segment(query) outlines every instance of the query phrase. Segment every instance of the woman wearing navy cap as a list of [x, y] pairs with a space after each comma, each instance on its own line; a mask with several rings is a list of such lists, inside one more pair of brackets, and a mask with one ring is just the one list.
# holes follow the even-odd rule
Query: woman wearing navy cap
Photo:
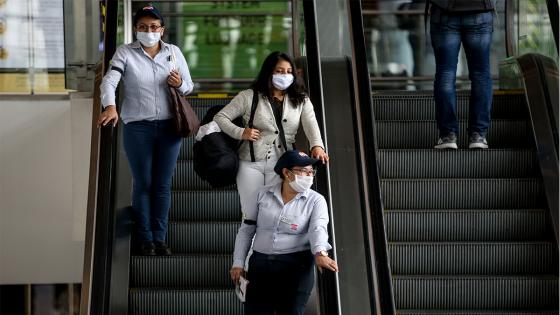
[[119, 118], [115, 104], [115, 91], [122, 78], [123, 99], [120, 116], [123, 121], [123, 143], [133, 176], [132, 204], [135, 222], [136, 236], [140, 243], [140, 253], [144, 255], [171, 255], [166, 239], [171, 193], [171, 181], [182, 142], [181, 138], [174, 132], [168, 85], [175, 87], [182, 95], [192, 92], [193, 84], [185, 58], [177, 46], [161, 41], [165, 28], [163, 17], [154, 6], [148, 5], [138, 10], [134, 17], [134, 27], [137, 41], [118, 47], [111, 61], [111, 66], [104, 77], [101, 86], [101, 102], [104, 108], [98, 120], [98, 126], [116, 125]]
[[265, 187], [258, 191], [256, 201], [246, 212], [236, 238], [233, 265], [230, 271], [231, 279], [238, 285], [240, 277], [245, 273], [243, 268], [249, 249], [253, 243], [253, 252], [249, 260], [247, 278], [249, 282], [246, 293], [245, 314], [286, 314], [303, 315], [306, 304], [314, 284], [313, 265], [337, 272], [338, 268], [337, 263], [329, 257], [327, 251], [332, 248], [328, 241], [327, 225], [329, 221], [327, 204], [324, 196], [310, 189], [316, 171], [312, 168], [321, 162], [308, 156], [302, 152], [291, 150], [283, 154], [275, 165], [274, 170], [282, 179], [281, 183]]

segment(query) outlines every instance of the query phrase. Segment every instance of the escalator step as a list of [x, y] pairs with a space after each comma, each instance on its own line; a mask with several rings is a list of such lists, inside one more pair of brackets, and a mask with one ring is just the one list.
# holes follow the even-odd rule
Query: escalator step
[[528, 243], [448, 243], [430, 243], [408, 242], [406, 243], [389, 243], [389, 255], [393, 274], [400, 275], [452, 275], [456, 274], [467, 275], [506, 275], [551, 274], [558, 268], [555, 245], [547, 242]]
[[175, 173], [172, 180], [172, 186], [174, 190], [212, 190], [216, 191], [223, 190], [235, 190], [237, 186], [233, 185], [228, 187], [220, 188], [212, 188], [208, 182], [203, 180], [198, 176], [194, 170], [192, 160], [179, 160], [176, 167]]
[[543, 311], [533, 310], [535, 311], [529, 310], [524, 311], [516, 310], [499, 310], [495, 311], [475, 310], [463, 310], [459, 311], [449, 310], [440, 311], [436, 310], [398, 310], [396, 314], [403, 315], [558, 315], [558, 311], [549, 311], [541, 310]]
[[231, 190], [217, 190], [213, 191], [172, 191], [172, 201], [170, 213], [170, 220], [176, 220], [200, 221], [203, 220], [240, 220], [241, 216], [239, 197], [237, 191]]
[[558, 309], [558, 278], [554, 276], [435, 276], [428, 277], [418, 276], [395, 276], [393, 282], [397, 309], [447, 309], [454, 310], [463, 309], [486, 310], [515, 309]]
[[[383, 149], [419, 149], [432, 148], [437, 143], [438, 137], [436, 121], [418, 120], [404, 121], [388, 120], [386, 121], [376, 121], [377, 140], [378, 148]], [[530, 146], [529, 127], [527, 121], [517, 120], [493, 120], [487, 137], [490, 148], [525, 148]], [[467, 123], [463, 119], [460, 123], [460, 133], [458, 141], [459, 148], [468, 148], [467, 131]]]
[[546, 236], [548, 213], [543, 209], [502, 209], [498, 210], [482, 209], [476, 210], [389, 210], [385, 211], [386, 232], [389, 241], [511, 241], [533, 241], [544, 240]]
[[381, 178], [485, 178], [530, 177], [539, 174], [538, 163], [535, 152], [531, 150], [497, 150], [493, 149], [487, 150], [437, 150], [433, 149], [419, 150], [394, 150], [379, 150], [378, 155]]
[[232, 253], [234, 248], [236, 234], [240, 223], [238, 222], [170, 222], [168, 229], [168, 243], [171, 250], [175, 253]]
[[536, 179], [527, 179], [409, 179], [403, 180], [385, 179], [381, 180], [381, 186], [385, 208], [390, 209], [475, 209], [482, 208], [491, 209], [524, 208], [540, 208], [544, 201], [541, 182]]
[[229, 270], [232, 263], [232, 255], [210, 255], [194, 254], [192, 255], [154, 256], [133, 256], [131, 260], [131, 287], [147, 287], [186, 288], [215, 288], [228, 289], [232, 287], [232, 282], [229, 275]]
[[243, 304], [238, 300], [233, 290], [173, 290], [151, 289], [132, 289], [130, 292], [130, 314], [133, 315], [223, 315], [243, 315]]
[[[435, 119], [435, 105], [432, 93], [404, 92], [382, 92], [373, 95], [373, 106], [376, 120], [412, 120], [416, 119], [421, 120], [431, 120]], [[526, 117], [527, 113], [527, 107], [524, 95], [519, 94], [517, 95], [494, 95], [491, 116], [494, 119], [516, 119]], [[460, 119], [467, 119], [468, 115], [470, 93], [466, 92], [459, 92], [457, 95], [457, 114]]]
[[178, 159], [181, 160], [192, 160], [193, 158], [193, 152], [192, 148], [195, 141], [194, 137], [184, 138], [183, 140]]

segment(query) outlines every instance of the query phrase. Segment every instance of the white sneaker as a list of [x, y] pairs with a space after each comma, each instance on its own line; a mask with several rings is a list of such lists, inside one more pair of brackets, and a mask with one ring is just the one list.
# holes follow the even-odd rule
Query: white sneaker
[[434, 146], [435, 149], [454, 149], [454, 150], [458, 149], [457, 142], [457, 137], [455, 133], [451, 132], [447, 135], [439, 138], [437, 145]]
[[470, 135], [469, 140], [469, 149], [487, 149], [488, 147], [487, 141], [485, 137], [485, 136], [480, 135], [478, 132], [474, 132]]

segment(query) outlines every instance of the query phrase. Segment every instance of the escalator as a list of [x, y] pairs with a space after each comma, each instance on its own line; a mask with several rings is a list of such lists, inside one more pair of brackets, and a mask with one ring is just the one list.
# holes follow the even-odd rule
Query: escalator
[[[461, 134], [458, 140], [459, 150], [449, 151], [432, 149], [438, 138], [433, 91], [411, 91], [423, 85], [405, 77], [403, 81], [410, 91], [372, 91], [372, 100], [379, 181], [383, 212], [391, 287], [395, 307], [383, 313], [394, 314], [559, 314], [558, 283], [558, 130], [558, 75], [556, 50], [555, 59], [516, 57], [511, 53], [507, 62], [515, 64], [507, 73], [513, 75], [512, 81], [522, 80], [508, 90], [494, 90], [492, 120], [488, 136], [490, 150], [469, 150], [466, 132], [470, 91], [463, 90], [457, 92], [457, 112]], [[504, 2], [506, 15], [505, 32], [510, 44], [514, 20], [522, 15], [514, 11], [512, 3], [527, 10], [526, 3], [508, 1]], [[558, 1], [533, 1], [531, 9], [542, 14], [539, 4], [548, 5], [552, 25], [558, 23]], [[375, 7], [367, 13], [371, 15], [388, 14]], [[416, 11], [395, 12], [388, 10], [389, 14], [424, 14]], [[547, 67], [526, 60], [546, 60]], [[373, 77], [372, 86], [379, 86], [378, 77]], [[392, 5], [392, 1], [385, 1], [385, 7]], [[416, 34], [423, 34], [424, 30], [415, 30]]]
[[[130, 265], [130, 278], [129, 315], [166, 314], [214, 314], [235, 315], [243, 313], [242, 305], [232, 291], [232, 285], [229, 275], [235, 238], [241, 217], [241, 212], [237, 191], [234, 186], [222, 189], [212, 189], [210, 185], [198, 177], [193, 171], [192, 152], [193, 138], [187, 138], [183, 143], [172, 185], [172, 203], [170, 214], [167, 242], [173, 251], [173, 256], [131, 256]], [[203, 117], [207, 109], [214, 105], [226, 105], [230, 99], [226, 98], [213, 99], [201, 98], [192, 98], [191, 102], [199, 117]]]
[[[379, 161], [396, 310], [400, 314], [558, 314], [558, 249], [551, 226], [545, 197], [524, 94], [495, 92], [491, 126], [488, 136], [491, 149], [485, 150], [470, 150], [444, 151], [432, 149], [437, 131], [433, 108], [433, 96], [431, 92], [401, 92], [375, 92], [373, 99], [376, 121]], [[461, 130], [466, 130], [469, 91], [458, 92], [458, 114]], [[458, 142], [460, 149], [468, 146], [464, 131]]]

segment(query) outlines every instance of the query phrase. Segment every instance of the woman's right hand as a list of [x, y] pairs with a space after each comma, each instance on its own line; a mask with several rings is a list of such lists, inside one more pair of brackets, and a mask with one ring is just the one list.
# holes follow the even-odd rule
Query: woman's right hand
[[230, 274], [231, 278], [235, 285], [239, 284], [239, 281], [240, 277], [245, 275], [245, 271], [240, 267], [232, 267], [230, 270]]
[[112, 123], [114, 128], [117, 125], [119, 117], [115, 105], [108, 105], [105, 109], [100, 115], [97, 123], [97, 127], [104, 126], [105, 126], [110, 123]]
[[242, 139], [245, 140], [249, 141], [253, 141], [253, 142], [259, 139], [261, 135], [259, 129], [245, 128], [242, 135]]

